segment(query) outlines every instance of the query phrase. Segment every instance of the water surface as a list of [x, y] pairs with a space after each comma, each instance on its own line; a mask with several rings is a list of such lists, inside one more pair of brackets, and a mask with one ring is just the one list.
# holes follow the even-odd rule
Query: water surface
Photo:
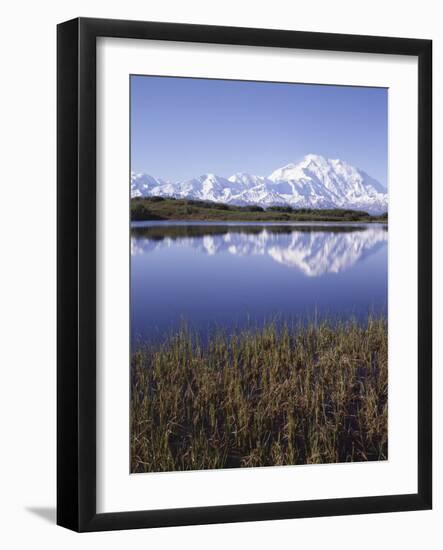
[[131, 225], [131, 327], [133, 346], [143, 341], [161, 339], [166, 332], [173, 331], [185, 321], [196, 330], [205, 333], [219, 327], [229, 332], [245, 326], [258, 325], [270, 320], [294, 322], [313, 320], [326, 316], [336, 319], [345, 319], [352, 316], [364, 321], [370, 312], [377, 315], [387, 312], [387, 226], [383, 224], [353, 224], [321, 223], [297, 224], [170, 222], [136, 222]]

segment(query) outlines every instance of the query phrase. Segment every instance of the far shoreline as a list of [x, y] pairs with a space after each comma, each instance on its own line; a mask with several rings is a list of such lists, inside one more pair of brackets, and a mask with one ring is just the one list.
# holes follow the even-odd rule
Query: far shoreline
[[348, 223], [352, 224], [359, 223], [382, 223], [388, 225], [388, 214], [372, 215], [364, 211], [348, 209], [309, 209], [305, 208], [297, 209], [287, 206], [272, 206], [266, 209], [259, 206], [236, 206], [215, 202], [157, 197], [131, 198], [131, 222], [204, 222], [261, 223], [308, 223], [323, 222]]
[[388, 227], [388, 221], [339, 221], [335, 220], [333, 221], [317, 220], [319, 219], [304, 221], [287, 221], [277, 220], [273, 221], [247, 220], [218, 220], [182, 219], [170, 219], [154, 220], [150, 219], [146, 220], [130, 220], [130, 224], [132, 228], [171, 226], [177, 225], [198, 226], [229, 226], [233, 227], [238, 226], [265, 226], [273, 227], [277, 226], [298, 227], [302, 228], [311, 227], [320, 229], [325, 228], [344, 227], [363, 228], [368, 225], [380, 225]]

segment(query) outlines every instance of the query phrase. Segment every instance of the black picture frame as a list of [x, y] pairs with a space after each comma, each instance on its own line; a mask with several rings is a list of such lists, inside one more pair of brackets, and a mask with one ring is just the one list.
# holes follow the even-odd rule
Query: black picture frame
[[[57, 279], [57, 524], [76, 531], [93, 531], [327, 516], [431, 509], [432, 503], [432, 158], [432, 44], [430, 40], [334, 34], [151, 22], [80, 18], [58, 24], [57, 35], [58, 60], [57, 95], [57, 180], [58, 184], [57, 215], [58, 246]], [[417, 493], [382, 496], [236, 505], [110, 513], [96, 513], [96, 252], [96, 41], [97, 37], [107, 37], [288, 48], [416, 56], [418, 60], [418, 355], [418, 450]]]

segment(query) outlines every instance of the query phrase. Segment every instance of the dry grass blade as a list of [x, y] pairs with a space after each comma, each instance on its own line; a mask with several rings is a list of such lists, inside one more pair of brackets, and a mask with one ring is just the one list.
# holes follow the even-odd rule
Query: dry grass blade
[[248, 331], [232, 336], [215, 335], [208, 346], [201, 346], [187, 329], [183, 329], [155, 348], [147, 348], [133, 354], [131, 372], [131, 472], [190, 470], [239, 467], [383, 460], [387, 458], [388, 371], [387, 366], [387, 320], [370, 318], [363, 327], [355, 322], [336, 324], [327, 322], [299, 328], [267, 326], [260, 330]]

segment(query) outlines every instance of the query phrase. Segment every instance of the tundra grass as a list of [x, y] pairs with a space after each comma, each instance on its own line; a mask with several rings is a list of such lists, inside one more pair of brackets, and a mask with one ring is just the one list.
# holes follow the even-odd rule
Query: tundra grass
[[207, 345], [202, 345], [190, 331], [184, 328], [155, 347], [146, 347], [133, 353], [131, 368], [131, 472], [151, 472], [384, 460], [388, 453], [387, 423], [388, 405], [387, 322], [385, 318], [370, 318], [363, 326], [355, 322], [337, 324], [330, 322], [295, 328], [271, 324], [261, 329], [249, 330], [232, 335], [216, 334]]

